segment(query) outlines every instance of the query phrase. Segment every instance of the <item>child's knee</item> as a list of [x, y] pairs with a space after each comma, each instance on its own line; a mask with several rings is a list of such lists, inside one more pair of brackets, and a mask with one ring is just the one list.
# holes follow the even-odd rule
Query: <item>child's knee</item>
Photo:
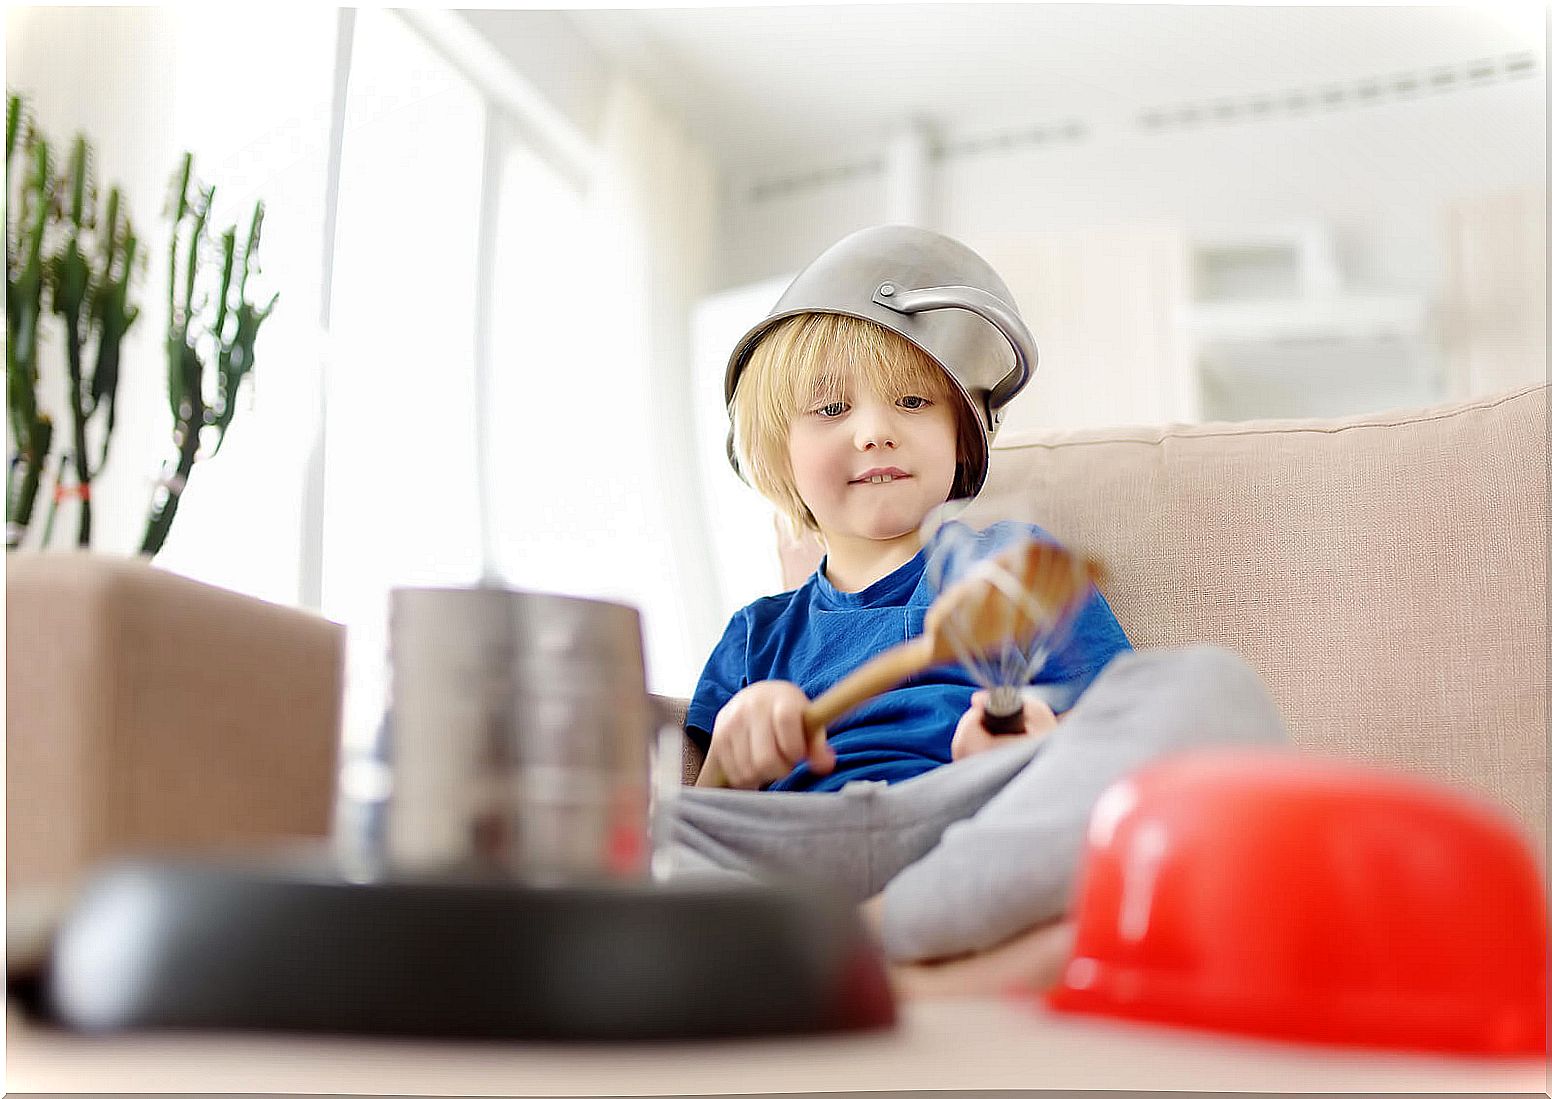
[[1241, 655], [1227, 648], [1214, 645], [1197, 645], [1176, 650], [1172, 679], [1185, 696], [1185, 705], [1197, 712], [1201, 721], [1223, 740], [1253, 743], [1278, 743], [1288, 739], [1280, 714], [1261, 677]]
[[1174, 671], [1177, 676], [1192, 683], [1231, 689], [1262, 689], [1261, 677], [1240, 654], [1225, 647], [1209, 644], [1199, 644], [1164, 651], [1174, 653]]
[[1242, 656], [1222, 646], [1204, 645], [1140, 650], [1117, 657], [1105, 674], [1114, 676], [1108, 687], [1129, 706], [1141, 706], [1148, 725], [1185, 743], [1283, 743], [1288, 739], [1284, 724], [1261, 677]]
[[1264, 691], [1260, 677], [1243, 657], [1229, 649], [1217, 645], [1201, 644], [1188, 646], [1140, 649], [1118, 655], [1105, 671], [1104, 678], [1130, 680], [1132, 686], [1145, 686], [1151, 692], [1179, 692], [1197, 696], [1218, 691]]

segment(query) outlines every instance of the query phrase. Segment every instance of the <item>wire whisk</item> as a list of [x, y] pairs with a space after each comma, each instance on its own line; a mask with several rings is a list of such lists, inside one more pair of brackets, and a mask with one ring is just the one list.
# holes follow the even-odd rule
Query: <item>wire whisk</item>
[[[933, 527], [927, 540], [927, 580], [936, 597], [930, 615], [937, 619], [937, 629], [974, 682], [987, 692], [985, 727], [991, 733], [1015, 733], [1023, 729], [1023, 690], [1065, 640], [1092, 586], [1103, 577], [1099, 563], [1037, 537], [1024, 525], [1004, 521], [979, 530], [963, 522], [934, 516], [928, 521]], [[956, 592], [981, 593], [975, 601], [953, 598]]]

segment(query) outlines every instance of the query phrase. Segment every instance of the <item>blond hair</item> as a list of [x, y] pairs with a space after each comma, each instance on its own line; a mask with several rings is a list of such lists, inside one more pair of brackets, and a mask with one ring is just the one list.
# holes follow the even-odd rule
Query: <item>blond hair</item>
[[791, 423], [801, 408], [841, 399], [848, 376], [891, 400], [912, 393], [952, 407], [957, 417], [956, 474], [950, 498], [969, 495], [970, 478], [984, 452], [984, 440], [975, 414], [945, 370], [917, 345], [873, 321], [840, 314], [801, 313], [778, 322], [755, 345], [740, 376], [731, 405], [734, 444], [739, 465], [755, 488], [775, 504], [795, 534], [820, 531], [816, 519], [797, 493], [787, 444]]

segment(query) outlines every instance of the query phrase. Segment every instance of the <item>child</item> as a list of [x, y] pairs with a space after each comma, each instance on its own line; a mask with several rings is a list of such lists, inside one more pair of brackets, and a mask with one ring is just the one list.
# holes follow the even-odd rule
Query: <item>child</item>
[[[930, 599], [920, 527], [933, 508], [980, 491], [999, 412], [1019, 387], [1002, 385], [1005, 353], [986, 369], [986, 344], [975, 364], [943, 362], [952, 349], [973, 354], [976, 338], [1000, 332], [1014, 345], [1015, 370], [1033, 357], [1004, 286], [975, 253], [936, 233], [893, 226], [866, 230], [838, 243], [797, 279], [775, 311], [734, 353], [727, 384], [736, 452], [753, 483], [799, 528], [816, 531], [827, 553], [816, 572], [797, 590], [758, 600], [736, 613], [707, 662], [686, 714], [686, 734], [707, 754], [700, 784], [680, 797], [672, 861], [679, 872], [750, 874], [772, 869], [821, 877], [862, 901], [891, 961], [904, 965], [983, 953], [933, 987], [965, 990], [1008, 979], [1007, 965], [1047, 972], [1057, 954], [1034, 929], [1064, 914], [1088, 809], [1108, 782], [1163, 752], [1198, 742], [1282, 740], [1281, 723], [1252, 672], [1233, 655], [1208, 648], [1135, 654], [1101, 594], [1092, 590], [1065, 641], [1038, 672], [1021, 734], [993, 736], [983, 728], [984, 694], [958, 664], [935, 667], [855, 709], [809, 739], [800, 720], [808, 702], [876, 652], [920, 634]], [[880, 300], [922, 301], [890, 281], [890, 271], [913, 272], [959, 300], [900, 314]], [[925, 989], [922, 970], [900, 969], [902, 988]]]

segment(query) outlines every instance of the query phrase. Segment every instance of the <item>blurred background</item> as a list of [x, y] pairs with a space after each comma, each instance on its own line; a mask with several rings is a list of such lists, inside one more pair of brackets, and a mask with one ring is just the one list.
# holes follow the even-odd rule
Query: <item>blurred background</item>
[[[58, 143], [84, 131], [94, 143], [98, 181], [123, 186], [137, 224], [156, 225], [180, 150], [192, 149], [227, 222], [264, 199], [263, 286], [282, 297], [260, 338], [254, 383], [221, 453], [192, 480], [160, 566], [262, 598], [316, 609], [350, 628], [352, 693], [380, 693], [386, 592], [398, 584], [469, 584], [488, 574], [514, 586], [623, 599], [643, 610], [652, 690], [685, 696], [733, 609], [780, 586], [771, 509], [726, 468], [720, 380], [727, 353], [803, 265], [845, 233], [878, 222], [919, 223], [964, 240], [1000, 270], [1041, 345], [1040, 371], [1012, 408], [999, 441], [1120, 424], [1338, 416], [1463, 399], [1545, 380], [1545, 9], [1537, 4], [1490, 7], [1253, 7], [885, 3], [881, 5], [525, 10], [7, 8], [6, 82]], [[165, 255], [153, 246], [140, 288], [146, 317], [126, 338], [117, 447], [101, 479], [98, 548], [130, 552], [166, 448]], [[43, 389], [64, 392], [60, 365]]]

